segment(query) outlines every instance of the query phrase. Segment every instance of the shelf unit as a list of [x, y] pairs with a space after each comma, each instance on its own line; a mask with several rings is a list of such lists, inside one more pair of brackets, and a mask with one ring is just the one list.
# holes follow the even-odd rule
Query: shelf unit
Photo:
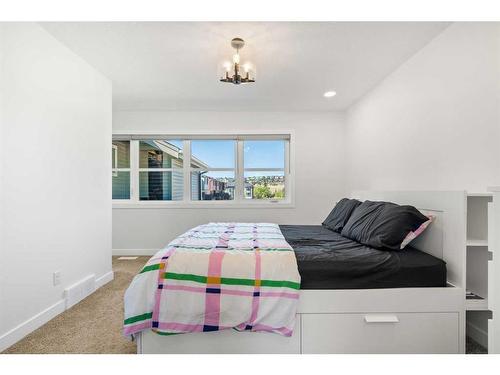
[[492, 314], [490, 310], [489, 292], [489, 272], [492, 256], [490, 245], [489, 226], [490, 228], [489, 218], [494, 196], [493, 192], [476, 192], [467, 194], [467, 235], [466, 274], [466, 285], [467, 293], [465, 303], [467, 314], [466, 334], [485, 347], [488, 347], [488, 327]]
[[492, 195], [492, 202], [489, 203], [488, 212], [488, 249], [492, 258], [488, 263], [488, 282], [489, 290], [488, 307], [491, 312], [491, 317], [488, 321], [487, 327], [488, 341], [488, 349], [489, 353], [500, 354], [500, 258], [499, 254], [500, 238], [500, 187], [491, 187], [487, 189]]
[[473, 297], [466, 296], [466, 310], [469, 311], [484, 311], [488, 310], [488, 299], [486, 299], [482, 297], [474, 295]]

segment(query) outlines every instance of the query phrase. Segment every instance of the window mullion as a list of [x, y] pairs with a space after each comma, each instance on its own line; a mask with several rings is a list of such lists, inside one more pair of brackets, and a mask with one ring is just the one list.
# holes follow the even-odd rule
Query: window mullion
[[237, 140], [235, 149], [236, 149], [236, 161], [235, 196], [235, 202], [244, 202], [244, 162], [243, 157], [244, 145], [244, 141], [240, 140]]
[[130, 200], [134, 202], [139, 202], [139, 141], [135, 140], [131, 140], [130, 143]]
[[183, 143], [183, 180], [184, 184], [183, 193], [183, 202], [190, 202], [191, 198], [191, 140], [184, 140]]
[[284, 158], [285, 164], [284, 178], [285, 178], [284, 184], [285, 190], [285, 200], [290, 202], [292, 197], [292, 192], [291, 190], [293, 189], [292, 184], [291, 174], [290, 159], [290, 141], [285, 141], [285, 154]]

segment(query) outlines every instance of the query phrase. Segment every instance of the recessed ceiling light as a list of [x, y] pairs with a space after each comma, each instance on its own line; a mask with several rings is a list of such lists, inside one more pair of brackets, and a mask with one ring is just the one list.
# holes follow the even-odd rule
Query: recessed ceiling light
[[337, 94], [336, 93], [335, 91], [328, 91], [324, 93], [324, 97], [329, 98], [333, 97]]

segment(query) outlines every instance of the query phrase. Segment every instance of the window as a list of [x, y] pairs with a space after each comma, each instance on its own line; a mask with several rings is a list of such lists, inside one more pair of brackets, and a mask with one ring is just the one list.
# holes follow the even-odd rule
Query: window
[[[265, 135], [208, 137], [198, 136], [168, 138], [164, 136], [126, 136], [122, 135], [113, 140], [112, 157], [113, 199], [128, 202], [163, 201], [175, 201], [179, 203], [196, 205], [203, 201], [225, 201], [229, 205], [257, 202], [266, 203], [291, 203], [290, 165], [289, 161], [290, 143], [290, 135]], [[210, 204], [223, 204], [214, 202]]]
[[182, 150], [183, 142], [178, 140], [141, 140], [139, 143], [139, 200], [154, 200], [158, 201], [167, 200], [183, 200], [183, 157]]
[[285, 198], [285, 140], [258, 140], [256, 141], [244, 141], [243, 145], [244, 153], [244, 178], [245, 188], [244, 192], [245, 199], [268, 199], [281, 200]]
[[191, 143], [191, 199], [195, 201], [198, 200], [234, 200], [235, 195], [235, 165], [236, 141], [232, 140], [193, 140]]

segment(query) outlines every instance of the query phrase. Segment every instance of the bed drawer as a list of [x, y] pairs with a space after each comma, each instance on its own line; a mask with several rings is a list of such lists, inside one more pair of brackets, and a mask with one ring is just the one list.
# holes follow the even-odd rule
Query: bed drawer
[[278, 334], [262, 332], [240, 332], [230, 329], [213, 332], [194, 333], [166, 336], [159, 335], [151, 331], [143, 331], [138, 342], [138, 353], [159, 354], [273, 354], [300, 354], [300, 320], [298, 316], [292, 337], [285, 337]]
[[302, 353], [455, 353], [459, 353], [459, 313], [393, 313], [341, 314], [302, 314]]

